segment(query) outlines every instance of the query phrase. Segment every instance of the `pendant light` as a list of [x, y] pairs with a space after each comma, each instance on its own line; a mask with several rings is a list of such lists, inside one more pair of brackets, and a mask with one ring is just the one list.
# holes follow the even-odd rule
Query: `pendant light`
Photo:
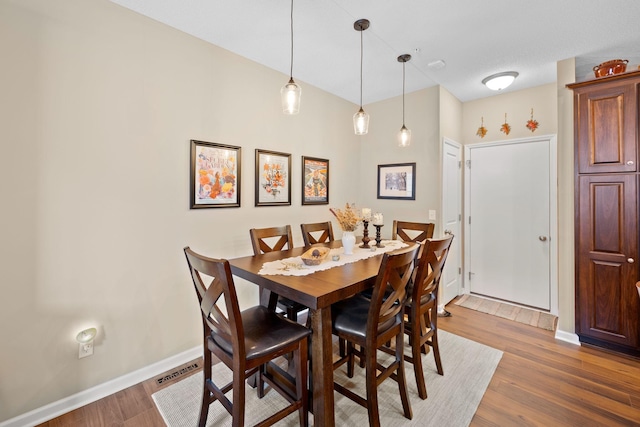
[[398, 135], [398, 145], [401, 147], [408, 147], [411, 143], [411, 130], [407, 129], [405, 125], [405, 64], [411, 59], [411, 55], [407, 54], [402, 55], [398, 56], [397, 61], [402, 63], [403, 69], [403, 75], [402, 98], [402, 126]]
[[356, 135], [363, 135], [368, 133], [369, 115], [363, 110], [362, 103], [362, 78], [363, 56], [363, 36], [362, 32], [369, 28], [370, 21], [366, 19], [359, 19], [354, 24], [354, 29], [360, 32], [361, 43], [360, 44], [360, 109], [353, 117], [354, 130]]
[[291, 115], [299, 113], [301, 96], [301, 90], [300, 86], [296, 84], [292, 76], [293, 72], [293, 19], [293, 0], [291, 0], [291, 14], [290, 18], [291, 34], [291, 51], [290, 74], [290, 79], [286, 85], [281, 88], [281, 98], [283, 113]]

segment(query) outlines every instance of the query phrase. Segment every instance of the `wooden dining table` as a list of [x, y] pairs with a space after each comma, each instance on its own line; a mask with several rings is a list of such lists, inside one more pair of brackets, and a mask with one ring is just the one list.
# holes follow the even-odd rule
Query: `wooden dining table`
[[[382, 250], [378, 255], [307, 275], [301, 276], [275, 275], [262, 275], [258, 274], [265, 262], [276, 261], [303, 254], [307, 248], [301, 247], [288, 250], [271, 252], [260, 255], [229, 259], [233, 274], [280, 295], [309, 307], [312, 333], [311, 358], [312, 362], [313, 404], [314, 426], [334, 426], [333, 359], [332, 332], [331, 305], [373, 286], [382, 260]], [[333, 248], [341, 247], [341, 241], [333, 241], [327, 245]]]

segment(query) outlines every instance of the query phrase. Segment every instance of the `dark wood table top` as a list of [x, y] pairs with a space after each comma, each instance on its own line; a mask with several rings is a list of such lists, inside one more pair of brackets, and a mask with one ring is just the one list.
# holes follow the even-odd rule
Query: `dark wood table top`
[[[300, 247], [291, 250], [272, 252], [255, 256], [248, 256], [229, 260], [233, 274], [259, 285], [313, 309], [323, 308], [373, 286], [373, 279], [377, 276], [383, 253], [369, 258], [346, 264], [326, 270], [318, 271], [305, 276], [263, 275], [258, 274], [264, 263], [301, 255], [308, 248]], [[328, 246], [333, 248], [342, 246], [340, 241], [333, 241]]]

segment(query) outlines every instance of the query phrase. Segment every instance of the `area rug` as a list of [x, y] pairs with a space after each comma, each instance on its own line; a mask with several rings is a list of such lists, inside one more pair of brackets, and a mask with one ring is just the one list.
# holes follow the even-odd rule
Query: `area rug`
[[555, 331], [557, 323], [557, 316], [536, 310], [497, 301], [468, 294], [464, 294], [460, 299], [455, 302], [456, 305], [515, 321], [521, 323], [552, 331]]
[[[412, 364], [406, 364], [405, 368], [413, 414], [413, 420], [404, 418], [397, 383], [389, 378], [378, 387], [381, 419], [382, 426], [468, 426], [502, 356], [501, 351], [441, 330], [439, 334], [440, 348], [443, 364], [444, 376], [438, 376], [432, 352], [423, 356], [428, 398], [424, 401], [418, 396]], [[191, 427], [197, 424], [201, 398], [202, 376], [201, 371], [152, 395], [153, 399], [167, 425], [171, 427]], [[253, 425], [275, 411], [277, 407], [286, 406], [286, 401], [272, 390], [262, 399], [257, 398], [255, 389], [247, 387], [245, 425]], [[334, 393], [336, 425], [368, 425], [367, 410], [338, 393]], [[365, 390], [363, 369], [357, 369], [353, 379], [346, 378], [343, 367], [335, 372], [335, 380], [363, 395]], [[231, 418], [218, 402], [210, 406], [207, 426], [231, 425]], [[221, 381], [230, 380], [230, 371], [220, 363], [213, 367], [213, 378], [225, 378]], [[278, 426], [298, 426], [297, 412], [278, 422]], [[313, 425], [313, 416], [310, 414], [310, 424]], [[379, 352], [381, 358], [388, 355]]]

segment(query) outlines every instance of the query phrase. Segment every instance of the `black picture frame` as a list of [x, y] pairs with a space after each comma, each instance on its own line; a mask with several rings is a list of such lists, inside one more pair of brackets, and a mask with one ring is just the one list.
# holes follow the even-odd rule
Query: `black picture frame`
[[255, 206], [274, 206], [291, 205], [291, 154], [259, 149], [255, 149]]
[[415, 200], [416, 174], [416, 163], [398, 163], [396, 164], [390, 164], [378, 165], [378, 174], [377, 197], [379, 199]]
[[302, 205], [320, 205], [329, 204], [329, 159], [315, 158], [316, 157], [302, 156]]
[[241, 147], [196, 140], [190, 140], [190, 209], [241, 207]]

